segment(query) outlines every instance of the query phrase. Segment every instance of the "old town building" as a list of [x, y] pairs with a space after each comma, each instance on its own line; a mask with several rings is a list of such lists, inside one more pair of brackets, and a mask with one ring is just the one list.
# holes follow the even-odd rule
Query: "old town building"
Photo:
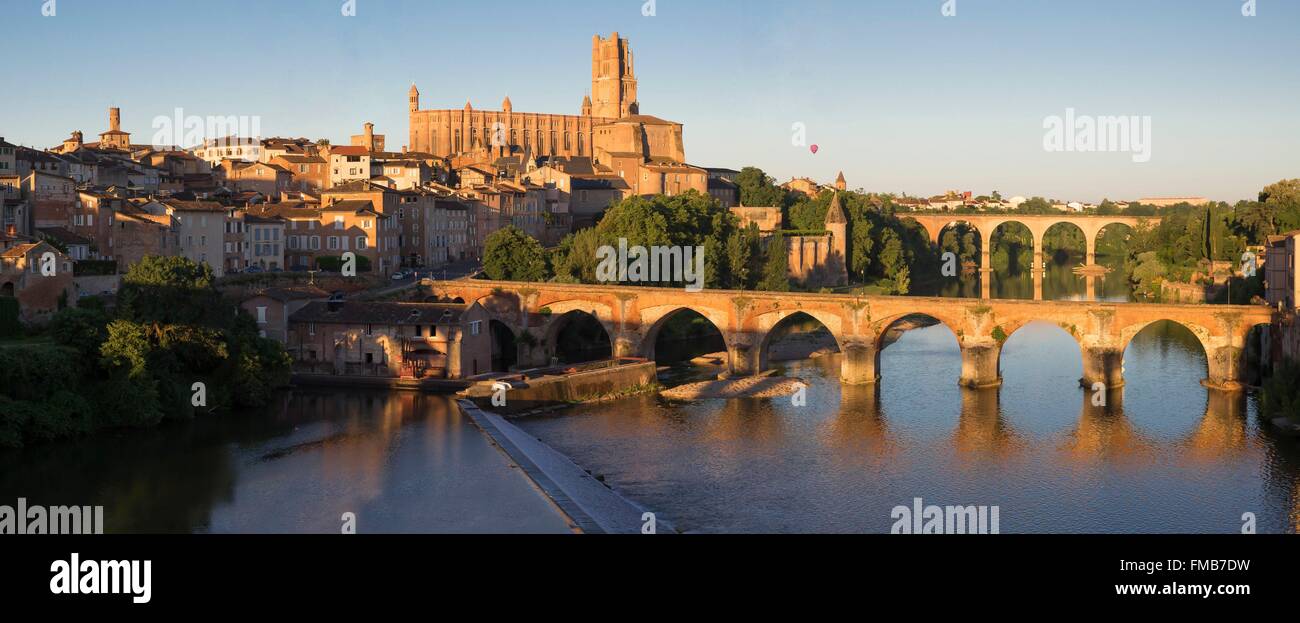
[[491, 340], [488, 324], [490, 317], [480, 304], [331, 302], [311, 302], [290, 315], [287, 345], [297, 373], [398, 378], [464, 379], [492, 371]]
[[0, 252], [0, 296], [17, 298], [20, 318], [25, 323], [44, 323], [62, 308], [76, 305], [77, 299], [72, 260], [49, 243], [42, 241], [33, 243], [12, 245]]

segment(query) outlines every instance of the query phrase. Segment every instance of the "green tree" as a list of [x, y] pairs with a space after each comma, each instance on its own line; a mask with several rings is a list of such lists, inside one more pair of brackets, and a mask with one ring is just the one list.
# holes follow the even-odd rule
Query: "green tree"
[[541, 282], [548, 278], [546, 255], [540, 243], [517, 227], [509, 226], [492, 233], [486, 240], [484, 255], [484, 270], [488, 277], [493, 280], [510, 281]]
[[783, 235], [779, 231], [769, 238], [767, 247], [763, 278], [758, 286], [758, 290], [778, 292], [785, 292], [790, 290], [787, 246]]
[[727, 258], [729, 278], [725, 286], [734, 289], [750, 289], [750, 272], [753, 254], [753, 244], [749, 236], [750, 230], [746, 228], [732, 233], [728, 238], [727, 247]]
[[742, 205], [754, 207], [783, 207], [787, 205], [788, 194], [786, 190], [775, 184], [775, 180], [767, 175], [763, 170], [753, 166], [743, 168], [737, 176], [735, 181], [740, 191], [740, 200]]

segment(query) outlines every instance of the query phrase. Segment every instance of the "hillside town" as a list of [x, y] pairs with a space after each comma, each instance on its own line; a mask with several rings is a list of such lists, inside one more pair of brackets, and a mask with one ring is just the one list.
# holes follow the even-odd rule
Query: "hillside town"
[[[383, 278], [481, 260], [488, 235], [512, 225], [549, 248], [573, 232], [593, 226], [610, 206], [630, 196], [679, 195], [690, 190], [709, 196], [767, 235], [784, 227], [780, 206], [743, 206], [736, 169], [689, 165], [682, 124], [641, 113], [630, 42], [616, 34], [592, 37], [592, 84], [576, 115], [517, 112], [507, 96], [498, 110], [478, 110], [468, 101], [462, 109], [422, 110], [418, 86], [412, 84], [408, 96], [410, 122], [408, 142], [397, 149], [367, 121], [345, 146], [322, 139], [226, 135], [187, 146], [158, 145], [138, 138], [153, 127], [110, 107], [98, 140], [88, 141], [80, 128], [51, 148], [24, 147], [0, 140], [0, 251], [5, 257], [4, 293], [18, 299], [24, 321], [40, 321], [78, 297], [115, 293], [119, 279], [145, 256], [179, 256], [209, 266], [217, 278], [244, 273], [330, 271], [346, 252], [355, 255], [361, 271]], [[818, 271], [829, 255], [845, 255], [844, 231], [834, 237], [834, 222], [843, 218], [832, 209], [826, 231], [789, 239], [791, 278], [802, 279]], [[894, 197], [894, 209], [952, 211], [1016, 209], [1027, 199], [953, 191], [927, 198]], [[38, 283], [20, 275], [48, 251], [73, 269]], [[796, 177], [780, 187], [790, 193], [814, 198], [827, 189], [848, 190], [842, 172], [832, 185]], [[1201, 204], [1202, 198], [1141, 199], [1143, 205]], [[1051, 202], [1054, 209], [1079, 212], [1097, 207], [1075, 202]]]

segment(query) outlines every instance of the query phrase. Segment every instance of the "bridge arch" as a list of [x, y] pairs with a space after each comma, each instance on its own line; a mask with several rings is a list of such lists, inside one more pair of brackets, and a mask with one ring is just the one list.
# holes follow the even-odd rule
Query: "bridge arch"
[[[1026, 344], [1024, 329], [1043, 330], [1052, 333], [1055, 337], [1068, 336], [1075, 347], [1080, 365], [1078, 376], [1068, 372], [1066, 376], [1070, 376], [1069, 385], [1074, 386], [1081, 377], [1086, 364], [1085, 349], [1080, 339], [1077, 328], [1067, 324], [1038, 319], [1025, 319], [1020, 321], [998, 324], [1004, 334], [1001, 338], [998, 354], [1000, 371], [1005, 376], [1006, 370], [1002, 363], [1002, 356], [1009, 353], [1013, 355], [1021, 349], [1030, 350], [1039, 349], [1040, 354], [1043, 348], [1052, 349], [1057, 347], [1050, 343], [1045, 345], [1040, 343]], [[1035, 371], [1034, 374], [1055, 374], [1061, 371], [1054, 366], [1041, 371]], [[1038, 382], [1045, 381], [1041, 376], [1034, 379]], [[1065, 348], [1064, 343], [1059, 348]]]
[[[1043, 239], [1038, 243], [1046, 260], [1063, 252], [1074, 252], [1086, 257], [1092, 247], [1089, 243], [1089, 233], [1076, 222], [1068, 220], [1062, 220], [1046, 227], [1043, 232]], [[1070, 234], [1064, 234], [1066, 244], [1061, 246], [1053, 245], [1048, 247], [1048, 241], [1052, 234], [1058, 232], [1070, 231]]]
[[812, 321], [824, 328], [830, 335], [835, 344], [837, 351], [843, 351], [840, 336], [843, 330], [841, 318], [837, 315], [815, 310], [800, 310], [796, 309], [772, 312], [759, 316], [756, 320], [764, 334], [759, 346], [759, 370], [768, 370], [770, 363], [770, 346], [784, 336], [784, 332], [800, 321]]
[[545, 326], [543, 339], [544, 355], [548, 360], [554, 358], [562, 364], [573, 364], [609, 358], [613, 355], [613, 346], [616, 333], [612, 325], [601, 319], [598, 314], [578, 308], [574, 308], [561, 313], [552, 313]]
[[884, 376], [882, 356], [885, 349], [900, 339], [910, 329], [899, 331], [900, 325], [914, 323], [933, 326], [935, 324], [945, 327], [952, 337], [953, 343], [959, 350], [964, 350], [961, 341], [960, 334], [962, 326], [960, 319], [943, 314], [926, 311], [913, 311], [887, 317], [874, 324], [875, 334], [869, 341], [863, 342], [846, 340], [840, 345], [843, 353], [842, 378], [846, 383], [864, 383], [880, 381]]
[[1130, 359], [1132, 344], [1139, 335], [1152, 331], [1173, 329], [1172, 335], [1162, 336], [1158, 348], [1164, 352], [1175, 344], [1179, 333], [1188, 334], [1194, 339], [1193, 343], [1199, 346], [1199, 353], [1192, 351], [1193, 356], [1203, 357], [1205, 362], [1205, 375], [1203, 382], [1214, 378], [1216, 374], [1215, 363], [1217, 351], [1212, 342], [1213, 338], [1209, 329], [1198, 324], [1171, 318], [1160, 318], [1125, 326], [1120, 332], [1120, 342], [1121, 366]]
[[519, 350], [518, 336], [508, 324], [492, 317], [488, 322], [491, 341], [491, 364], [493, 372], [507, 372], [519, 362]]
[[1097, 254], [1097, 250], [1101, 245], [1103, 237], [1112, 231], [1122, 229], [1127, 231], [1125, 247], [1128, 247], [1128, 242], [1138, 231], [1138, 227], [1131, 223], [1120, 221], [1113, 221], [1100, 224], [1088, 239], [1088, 264], [1096, 264], [1095, 259]]
[[641, 310], [640, 337], [640, 357], [651, 360], [657, 360], [657, 343], [664, 327], [673, 319], [685, 314], [698, 316], [709, 322], [721, 337], [724, 349], [730, 350], [727, 328], [727, 313], [709, 307], [664, 305]]

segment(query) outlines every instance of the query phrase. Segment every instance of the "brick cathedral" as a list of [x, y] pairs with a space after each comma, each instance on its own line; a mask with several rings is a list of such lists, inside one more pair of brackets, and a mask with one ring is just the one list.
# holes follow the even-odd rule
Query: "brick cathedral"
[[614, 169], [632, 163], [618, 162], [621, 157], [635, 156], [643, 163], [683, 163], [685, 158], [681, 124], [640, 114], [633, 54], [628, 41], [615, 33], [610, 38], [594, 36], [592, 42], [592, 94], [583, 98], [579, 115], [515, 112], [508, 96], [498, 111], [476, 110], [468, 101], [463, 109], [420, 110], [420, 90], [413, 84], [409, 93], [410, 127], [409, 150], [447, 158], [481, 154], [483, 161], [516, 154], [528, 154], [534, 157], [586, 158]]

